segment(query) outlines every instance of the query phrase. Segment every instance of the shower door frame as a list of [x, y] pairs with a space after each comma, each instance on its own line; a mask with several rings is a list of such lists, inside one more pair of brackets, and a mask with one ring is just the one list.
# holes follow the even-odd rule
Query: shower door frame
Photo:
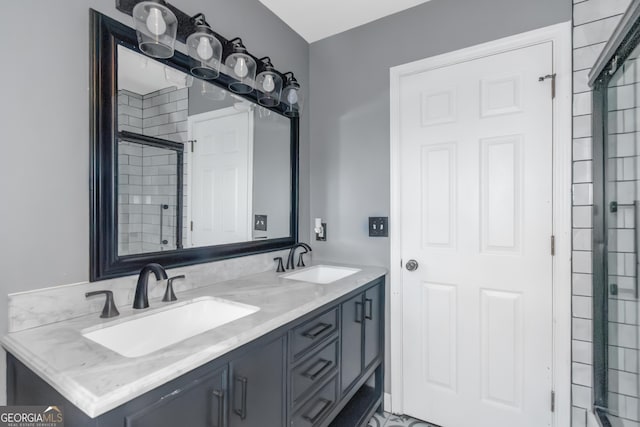
[[[610, 39], [592, 70], [589, 83], [593, 87], [592, 102], [593, 173], [593, 250], [592, 255], [593, 291], [593, 399], [594, 409], [603, 427], [610, 427], [611, 423], [607, 418], [608, 400], [608, 267], [605, 260], [608, 254], [607, 241], [607, 208], [605, 198], [606, 178], [608, 170], [608, 164], [605, 153], [605, 144], [608, 133], [607, 121], [608, 113], [607, 90], [611, 78], [640, 43], [640, 2], [634, 2], [627, 11]], [[634, 248], [637, 256], [639, 248]]]

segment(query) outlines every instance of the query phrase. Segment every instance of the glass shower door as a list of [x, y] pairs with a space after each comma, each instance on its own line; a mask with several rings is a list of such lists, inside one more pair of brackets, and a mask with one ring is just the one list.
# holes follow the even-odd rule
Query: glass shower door
[[640, 68], [637, 62], [638, 52], [637, 47], [611, 77], [607, 83], [604, 107], [604, 195], [605, 257], [605, 302], [606, 324], [604, 346], [606, 377], [606, 409], [612, 426], [639, 426], [640, 416], [638, 372], [639, 368], [638, 286], [638, 244], [640, 237], [640, 163], [638, 156], [640, 151]]

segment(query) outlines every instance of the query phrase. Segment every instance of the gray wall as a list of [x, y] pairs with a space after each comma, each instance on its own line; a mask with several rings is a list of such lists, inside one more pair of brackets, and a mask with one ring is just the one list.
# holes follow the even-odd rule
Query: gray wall
[[[416, 7], [311, 44], [310, 51], [311, 86], [309, 109], [312, 116], [311, 131], [311, 218], [322, 217], [328, 224], [326, 242], [312, 242], [314, 258], [324, 260], [389, 266], [390, 247], [388, 238], [368, 238], [367, 225], [369, 216], [388, 216], [390, 211], [389, 125], [389, 68], [398, 65], [549, 25], [569, 21], [571, 17], [571, 0], [433, 0]], [[393, 234], [395, 221], [390, 217], [389, 231]]]
[[[89, 7], [131, 25], [131, 18], [117, 11], [114, 0], [66, 0], [62, 3], [39, 0], [22, 0], [3, 3], [0, 18], [0, 34], [3, 38], [0, 54], [6, 65], [0, 68], [1, 93], [0, 114], [3, 133], [3, 152], [0, 158], [0, 196], [0, 241], [3, 247], [0, 258], [0, 334], [5, 334], [7, 326], [6, 311], [8, 293], [88, 280], [89, 268]], [[258, 56], [269, 55], [277, 68], [283, 71], [293, 70], [305, 89], [309, 87], [308, 44], [256, 0], [179, 0], [173, 3], [189, 14], [203, 12], [214, 29], [227, 37], [241, 36], [249, 50]], [[309, 187], [309, 115], [305, 114], [301, 122], [301, 224], [308, 225]], [[0, 404], [5, 403], [4, 353], [0, 350]], [[44, 29], [46, 34], [24, 30], [25, 16], [31, 27]]]

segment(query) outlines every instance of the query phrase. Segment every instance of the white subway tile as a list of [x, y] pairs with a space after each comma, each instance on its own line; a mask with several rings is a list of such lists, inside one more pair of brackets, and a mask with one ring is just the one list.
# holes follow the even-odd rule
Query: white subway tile
[[577, 363], [573, 362], [572, 365], [572, 383], [588, 387], [592, 387], [592, 366], [587, 364]]
[[590, 1], [575, 4], [573, 11], [573, 17], [574, 25], [580, 25], [589, 22], [624, 13], [631, 1], [632, 0], [588, 0]]
[[579, 318], [592, 319], [592, 298], [583, 296], [572, 296], [572, 306], [573, 316]]
[[573, 273], [572, 277], [573, 295], [588, 296], [592, 296], [592, 275], [588, 274], [577, 273]]
[[578, 48], [599, 43], [608, 41], [616, 26], [620, 19], [620, 16], [614, 16], [574, 27], [574, 31], [573, 44], [574, 48]]

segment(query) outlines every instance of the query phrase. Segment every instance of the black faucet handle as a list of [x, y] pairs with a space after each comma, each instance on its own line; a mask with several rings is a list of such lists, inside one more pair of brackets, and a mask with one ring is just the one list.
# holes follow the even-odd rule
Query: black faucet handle
[[280, 273], [285, 271], [283, 264], [283, 260], [282, 257], [275, 257], [274, 260], [278, 262], [277, 268], [276, 272]]
[[109, 318], [118, 316], [120, 314], [115, 304], [113, 296], [113, 292], [109, 290], [101, 290], [99, 291], [94, 291], [85, 293], [85, 297], [91, 297], [97, 295], [102, 295], [102, 294], [106, 295], [105, 306], [104, 304], [103, 310], [100, 316], [102, 318]]
[[297, 267], [304, 267], [306, 266], [304, 262], [303, 255], [309, 252], [305, 249], [304, 251], [299, 254], [299, 259], [297, 265]]
[[177, 299], [173, 289], [173, 281], [176, 279], [183, 279], [187, 276], [183, 275], [180, 275], [169, 278], [167, 281], [167, 285], [164, 296], [162, 300], [163, 302], [176, 301]]

